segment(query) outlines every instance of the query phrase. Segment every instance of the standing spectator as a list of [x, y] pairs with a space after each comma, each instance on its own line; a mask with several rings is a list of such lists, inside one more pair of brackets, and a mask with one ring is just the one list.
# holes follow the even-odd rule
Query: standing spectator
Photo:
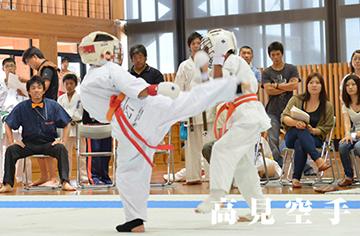
[[[185, 148], [185, 172], [182, 168], [176, 175], [175, 181], [183, 180], [183, 176], [186, 176], [186, 184], [196, 184], [201, 183], [202, 177], [201, 173], [202, 171], [201, 165], [202, 159], [202, 155], [201, 151], [204, 144], [215, 139], [212, 131], [213, 123], [215, 116], [215, 108], [211, 108], [193, 117], [189, 118], [187, 131], [188, 133], [188, 137]], [[199, 50], [202, 37], [199, 33], [193, 32], [188, 38], [187, 43], [191, 53], [190, 57], [180, 64], [175, 79], [175, 83], [178, 84], [182, 91], [189, 91], [193, 87], [199, 84], [195, 77], [200, 75], [198, 68], [196, 68], [194, 61], [194, 56]], [[205, 173], [205, 175], [208, 175], [209, 166], [208, 163], [203, 161]], [[167, 175], [163, 177], [167, 179]]]
[[[62, 95], [58, 98], [58, 103], [62, 106], [72, 119], [70, 132], [68, 140], [65, 144], [69, 154], [69, 177], [71, 177], [72, 163], [72, 158], [74, 154], [74, 149], [76, 146], [76, 126], [78, 122], [82, 120], [83, 110], [81, 103], [79, 94], [75, 90], [77, 86], [78, 80], [77, 75], [70, 73], [64, 76], [62, 82], [64, 83], [64, 87], [66, 91], [66, 93]], [[87, 181], [86, 166], [86, 161], [84, 158], [80, 158], [80, 181], [85, 182]], [[85, 143], [81, 143], [81, 147], [86, 144]]]
[[69, 65], [69, 59], [67, 57], [63, 57], [61, 60], [61, 68], [59, 74], [59, 96], [65, 93], [66, 91], [64, 87], [63, 88], [64, 83], [63, 82], [63, 78], [66, 74], [71, 73], [73, 73], [68, 69]]
[[279, 148], [279, 140], [281, 123], [280, 122], [280, 116], [289, 100], [293, 95], [293, 90], [297, 89], [299, 80], [299, 74], [296, 67], [283, 61], [283, 56], [284, 50], [283, 45], [279, 42], [272, 42], [268, 47], [268, 54], [271, 59], [273, 64], [264, 70], [262, 76], [262, 83], [265, 90], [269, 97], [269, 101], [266, 107], [267, 113], [271, 119], [271, 127], [268, 131], [269, 142], [275, 161], [277, 161], [281, 167], [283, 163]]
[[134, 76], [138, 78], [139, 77], [143, 78], [148, 84], [158, 84], [164, 81], [164, 79], [162, 73], [158, 70], [150, 66], [146, 63], [147, 59], [147, 53], [146, 49], [143, 45], [139, 44], [132, 47], [131, 46], [130, 53], [130, 58], [133, 64], [129, 72]]
[[260, 85], [261, 82], [261, 74], [259, 70], [253, 64], [253, 49], [249, 46], [245, 46], [247, 45], [240, 47], [239, 56], [240, 56], [248, 63], [254, 73], [257, 80]]
[[[3, 60], [2, 64], [2, 68], [5, 73], [6, 77], [0, 79], [0, 103], [1, 119], [6, 117], [12, 110], [17, 104], [27, 99], [21, 91], [20, 89], [16, 90], [8, 87], [8, 79], [10, 73], [16, 74], [16, 61], [10, 57]], [[19, 160], [16, 165], [16, 170], [15, 177], [18, 182], [26, 183], [26, 177], [28, 181], [31, 182], [32, 171], [31, 162], [27, 164], [26, 169], [27, 176], [25, 176], [24, 169], [24, 160]], [[5, 139], [1, 138], [0, 147], [0, 182], [2, 182], [3, 172], [3, 159], [4, 161], [3, 148], [4, 144], [6, 145]], [[20, 139], [21, 135], [21, 131], [13, 133], [16, 139]], [[0, 135], [3, 136], [2, 129], [2, 120], [1, 122]]]
[[[35, 47], [30, 47], [23, 53], [22, 60], [24, 64], [29, 65], [32, 69], [37, 71], [37, 75], [39, 75], [45, 82], [45, 98], [51, 99], [57, 101], [58, 95], [58, 87], [59, 83], [57, 67], [54, 63], [47, 60], [39, 49]], [[47, 186], [53, 186], [58, 184], [56, 173], [55, 164], [54, 160], [50, 159], [38, 159], [40, 170], [40, 179], [32, 183], [33, 186], [41, 185], [43, 184]], [[48, 178], [47, 170], [49, 170], [50, 175]]]

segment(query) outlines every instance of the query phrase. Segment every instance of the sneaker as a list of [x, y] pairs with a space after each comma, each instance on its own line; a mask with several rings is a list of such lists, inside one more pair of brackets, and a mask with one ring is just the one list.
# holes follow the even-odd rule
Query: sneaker
[[112, 180], [109, 178], [100, 178], [100, 179], [104, 184], [108, 185], [112, 185]]
[[[182, 169], [176, 173], [175, 174], [175, 180], [173, 180], [173, 176], [174, 175], [170, 174], [170, 181], [176, 182], [180, 182], [185, 181], [186, 173], [186, 168], [184, 168]], [[164, 174], [163, 177], [167, 182], [168, 180], [168, 176], [169, 178], [168, 174]]]
[[104, 181], [103, 183], [100, 179], [96, 178], [93, 178], [92, 181], [93, 181], [93, 185], [104, 185]]

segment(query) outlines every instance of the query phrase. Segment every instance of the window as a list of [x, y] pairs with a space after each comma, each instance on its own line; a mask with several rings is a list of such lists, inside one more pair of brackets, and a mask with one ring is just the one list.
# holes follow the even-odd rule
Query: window
[[345, 61], [349, 61], [352, 54], [354, 50], [360, 49], [360, 40], [359, 42], [360, 34], [360, 18], [349, 18], [345, 20], [346, 48], [346, 52]]
[[265, 8], [264, 11], [279, 11], [281, 8], [281, 0], [268, 0], [264, 1], [264, 3]]
[[161, 20], [159, 21], [168, 20], [172, 20], [174, 11], [173, 1], [167, 0], [126, 0], [125, 3], [126, 10], [126, 14], [125, 18], [130, 21], [151, 22]]
[[225, 15], [225, 0], [210, 0], [210, 15], [213, 16], [218, 16]]
[[73, 53], [78, 53], [77, 46], [77, 44], [76, 43], [72, 43], [58, 42], [57, 45], [57, 50], [58, 52]]
[[186, 18], [192, 18], [203, 17], [207, 16], [208, 9], [208, 5], [206, 0], [192, 0], [185, 2], [186, 12]]
[[344, 0], [344, 5], [351, 5], [360, 4], [360, 0]]
[[127, 0], [124, 2], [126, 10], [125, 13], [125, 18], [129, 20], [134, 20], [139, 19], [139, 4], [138, 0]]
[[160, 35], [159, 40], [159, 45], [161, 45], [160, 50], [160, 71], [163, 73], [171, 73], [175, 71], [174, 68], [174, 54], [173, 50], [169, 50], [169, 49], [173, 49], [174, 47], [173, 33], [164, 33]]
[[29, 39], [23, 38], [5, 37], [0, 37], [0, 48], [3, 49], [9, 49], [24, 50], [28, 48], [29, 46]]
[[284, 46], [286, 50], [285, 54], [286, 62], [288, 62], [296, 65], [313, 64], [321, 64], [326, 62], [326, 53], [325, 55], [326, 46], [324, 38], [325, 38], [324, 21], [318, 21], [314, 22], [305, 22], [297, 23], [285, 24], [285, 39]]
[[284, 0], [284, 10], [298, 9], [311, 8], [315, 8], [324, 7], [324, 0], [300, 0], [302, 1], [294, 0]]
[[227, 0], [228, 6], [228, 15], [242, 14], [247, 13], [254, 13], [261, 12], [261, 0], [245, 0], [241, 1], [235, 0]]
[[155, 0], [141, 0], [141, 20], [142, 22], [155, 21], [156, 18], [155, 13], [156, 15], [155, 6]]

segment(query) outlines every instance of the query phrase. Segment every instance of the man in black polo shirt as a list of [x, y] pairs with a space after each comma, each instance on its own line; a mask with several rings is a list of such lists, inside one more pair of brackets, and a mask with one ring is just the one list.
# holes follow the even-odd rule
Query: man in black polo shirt
[[147, 83], [152, 84], [159, 84], [160, 82], [164, 82], [164, 79], [162, 73], [156, 69], [152, 67], [151, 67], [146, 63], [147, 59], [147, 53], [146, 49], [143, 45], [139, 44], [134, 46], [130, 49], [130, 57], [133, 64], [133, 65], [129, 72], [136, 77], [140, 77], [144, 79]]

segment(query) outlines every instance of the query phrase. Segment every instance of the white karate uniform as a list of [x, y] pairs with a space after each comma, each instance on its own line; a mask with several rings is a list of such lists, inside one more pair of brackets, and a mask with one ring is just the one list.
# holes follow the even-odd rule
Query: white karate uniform
[[[188, 134], [186, 143], [185, 148], [185, 157], [186, 179], [187, 182], [193, 182], [201, 180], [201, 164], [202, 154], [201, 152], [204, 144], [212, 141], [215, 139], [213, 131], [213, 124], [215, 117], [215, 107], [206, 110], [207, 132], [204, 132], [204, 129], [202, 112], [193, 117], [192, 116], [193, 132], [190, 128], [190, 122], [188, 118], [188, 126], [187, 130]], [[182, 62], [179, 66], [175, 79], [175, 83], [179, 85], [181, 91], [188, 91], [195, 86], [199, 85], [194, 78], [196, 77], [200, 77], [200, 71], [196, 67], [194, 62], [191, 57], [186, 60]], [[208, 176], [209, 166], [208, 161], [203, 161], [204, 165], [205, 175]]]
[[[260, 133], [270, 128], [270, 119], [267, 115], [261, 102], [257, 101], [249, 101], [238, 106], [232, 115], [227, 125], [228, 129], [226, 133], [215, 143], [212, 150], [210, 166], [210, 191], [217, 192], [215, 191], [229, 192], [234, 177], [238, 187], [247, 203], [251, 206], [251, 198], [259, 199], [263, 199], [263, 195], [261, 190], [259, 177], [254, 162], [255, 152], [254, 148], [260, 136]], [[223, 76], [237, 76], [243, 82], [250, 84], [250, 88], [242, 92], [243, 94], [256, 93], [258, 88], [258, 84], [253, 72], [245, 60], [238, 56], [234, 55], [230, 55], [223, 64]]]
[[[188, 117], [192, 116], [221, 101], [228, 101], [234, 98], [237, 86], [235, 78], [223, 79], [215, 80], [195, 87], [189, 92], [180, 92], [179, 96], [173, 100], [171, 98], [159, 95], [153, 97], [149, 96], [143, 99], [138, 99], [138, 93], [149, 86], [144, 80], [136, 79], [120, 66], [111, 62], [107, 62], [106, 64], [100, 67], [93, 67], [89, 70], [82, 83], [80, 90], [81, 99], [84, 109], [88, 111], [90, 116], [101, 122], [106, 122], [106, 118], [110, 96], [119, 94], [121, 92], [127, 95], [121, 105], [125, 115], [129, 121], [141, 136], [151, 145], [158, 145], [163, 139], [173, 124]], [[126, 222], [139, 218], [145, 220], [147, 219], [147, 201], [150, 189], [150, 183], [152, 168], [124, 135], [121, 130], [114, 115], [111, 122], [113, 136], [119, 141], [117, 152], [118, 157], [117, 162], [117, 186], [123, 200]], [[149, 148], [138, 141], [138, 142], [146, 153], [152, 160], [155, 150]]]
[[[71, 98], [71, 100], [69, 100], [67, 93], [63, 94], [58, 98], [58, 102], [65, 110], [69, 115], [73, 121], [78, 121], [82, 120], [83, 110], [82, 104], [81, 103], [80, 96], [76, 91]], [[76, 126], [71, 126], [70, 132], [69, 134], [69, 138], [67, 142], [65, 145], [69, 153], [68, 158], [69, 156], [69, 176], [71, 176], [72, 166], [72, 160], [74, 148], [76, 145]], [[86, 159], [84, 158], [80, 158], [80, 179], [84, 181], [87, 179], [86, 164]], [[82, 139], [81, 145], [81, 149], [85, 147], [85, 143]]]
[[[8, 88], [3, 77], [0, 81], [0, 108], [1, 112], [6, 113], [10, 113], [15, 106], [22, 101], [23, 101], [29, 98], [22, 96], [18, 95], [16, 90]], [[4, 154], [7, 146], [6, 142], [5, 133], [5, 129], [3, 129], [3, 123], [1, 120], [0, 136], [1, 134], [0, 143], [0, 182], [4, 181], [3, 180], [4, 170], [4, 160], [5, 156]], [[16, 166], [16, 170], [15, 177], [17, 182], [21, 182], [25, 183], [26, 177], [25, 179], [24, 166], [24, 159], [22, 159], [17, 161]], [[26, 161], [26, 167], [27, 179], [30, 184], [32, 177], [32, 168], [31, 161]], [[15, 139], [21, 139], [21, 131], [20, 129], [17, 131], [13, 131], [13, 135]]]

